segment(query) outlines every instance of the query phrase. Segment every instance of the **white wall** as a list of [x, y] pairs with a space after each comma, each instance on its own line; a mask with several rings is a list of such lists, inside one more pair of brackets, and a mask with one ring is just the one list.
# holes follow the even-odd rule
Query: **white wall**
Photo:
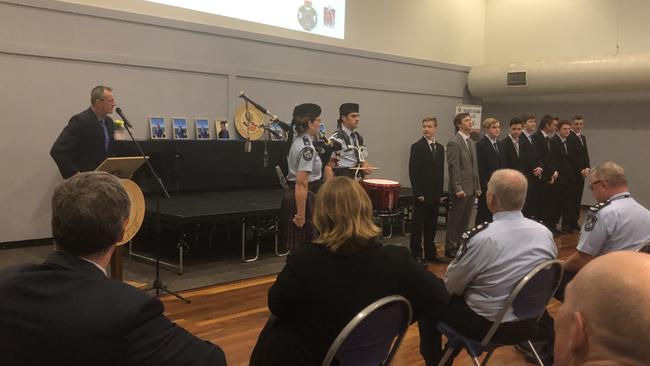
[[420, 137], [420, 119], [427, 114], [437, 116], [441, 122], [439, 134], [443, 142], [453, 134], [451, 124], [456, 104], [473, 101], [466, 98], [467, 67], [451, 65], [262, 35], [173, 20], [46, 0], [0, 0], [0, 124], [3, 129], [0, 140], [0, 201], [4, 205], [0, 219], [0, 242], [50, 237], [50, 199], [53, 188], [61, 179], [48, 150], [70, 117], [88, 107], [90, 89], [99, 83], [113, 86], [116, 100], [132, 121], [136, 138], [147, 138], [146, 118], [151, 115], [220, 118], [225, 118], [232, 122], [235, 107], [241, 102], [236, 95], [242, 90], [287, 121], [295, 105], [307, 101], [318, 102], [323, 108], [323, 118], [330, 131], [334, 127], [339, 104], [351, 101], [360, 102], [362, 118], [360, 130], [369, 146], [370, 162], [380, 167], [379, 177], [397, 180], [409, 186], [407, 162], [410, 144]]
[[615, 55], [619, 53], [637, 53], [650, 51], [650, 43], [646, 40], [650, 32], [650, 22], [647, 22], [647, 16], [650, 12], [650, 1], [644, 0], [486, 0], [485, 9], [485, 64], [605, 55]]
[[63, 0], [67, 2], [120, 10], [142, 14], [148, 14], [170, 19], [180, 20], [244, 31], [349, 48], [455, 64], [466, 65], [479, 64], [483, 62], [483, 48], [485, 0], [411, 0], [405, 1], [383, 0], [348, 0], [346, 6], [346, 35], [344, 40], [318, 36], [291, 30], [171, 7], [139, 0]]

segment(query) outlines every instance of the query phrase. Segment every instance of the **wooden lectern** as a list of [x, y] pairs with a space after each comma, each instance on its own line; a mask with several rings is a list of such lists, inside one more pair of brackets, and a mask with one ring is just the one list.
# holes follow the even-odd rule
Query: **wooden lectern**
[[123, 239], [119, 242], [111, 259], [111, 278], [121, 281], [123, 277], [122, 260], [122, 245], [130, 241], [137, 233], [143, 221], [145, 212], [145, 206], [144, 197], [142, 192], [135, 182], [130, 179], [133, 174], [145, 161], [144, 157], [139, 156], [135, 157], [113, 157], [105, 159], [96, 169], [96, 171], [103, 171], [111, 174], [121, 179], [122, 182], [131, 202], [129, 219], [125, 231]]

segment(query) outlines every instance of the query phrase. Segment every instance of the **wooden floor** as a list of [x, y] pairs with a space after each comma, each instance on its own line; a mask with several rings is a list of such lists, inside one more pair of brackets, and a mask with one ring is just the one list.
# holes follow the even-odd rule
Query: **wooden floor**
[[[169, 296], [162, 298], [169, 318], [199, 337], [210, 341], [222, 347], [226, 354], [228, 365], [247, 365], [253, 347], [260, 331], [269, 316], [267, 305], [267, 291], [274, 281], [276, 276], [266, 276], [258, 278], [186, 292], [182, 294], [193, 302], [189, 305]], [[419, 353], [419, 336], [417, 326], [413, 324], [409, 329], [393, 364], [396, 366], [425, 365]], [[528, 365], [521, 355], [511, 347], [503, 347], [496, 350], [489, 364], [494, 365]], [[575, 251], [578, 234], [564, 235], [556, 239], [560, 253], [559, 257], [563, 259]], [[471, 361], [464, 352], [456, 359], [455, 365], [472, 365]], [[429, 270], [439, 276], [444, 274], [446, 265], [429, 265]], [[558, 303], [553, 301], [549, 306], [549, 312], [553, 315]]]

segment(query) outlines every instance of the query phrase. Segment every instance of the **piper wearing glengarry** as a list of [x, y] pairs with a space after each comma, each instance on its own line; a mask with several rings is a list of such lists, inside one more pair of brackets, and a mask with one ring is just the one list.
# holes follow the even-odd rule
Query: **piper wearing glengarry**
[[[356, 130], [360, 121], [359, 104], [353, 103], [343, 103], [339, 109], [339, 115], [337, 131], [332, 134], [331, 139], [341, 144], [342, 148], [337, 152], [338, 158], [338, 162], [334, 170], [334, 176], [347, 176], [351, 178], [360, 178], [371, 173], [370, 166], [366, 160], [368, 153], [362, 136]], [[363, 168], [361, 169], [353, 169], [355, 168]]]
[[311, 242], [314, 235], [311, 218], [314, 195], [320, 186], [323, 174], [322, 169], [323, 164], [315, 148], [313, 143], [319, 129], [321, 121], [320, 117], [321, 107], [312, 103], [305, 103], [294, 107], [292, 125], [296, 133], [287, 157], [288, 171], [287, 179], [292, 189], [288, 190], [283, 199], [282, 206], [284, 216], [280, 230], [281, 240], [285, 242], [289, 250], [293, 250], [305, 242]]

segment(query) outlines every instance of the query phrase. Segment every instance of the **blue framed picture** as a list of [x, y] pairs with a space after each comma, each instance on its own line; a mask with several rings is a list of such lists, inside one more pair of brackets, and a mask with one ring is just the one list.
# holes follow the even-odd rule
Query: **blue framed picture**
[[209, 120], [205, 118], [195, 118], [195, 126], [197, 139], [201, 140], [206, 139], [210, 139], [211, 137], [209, 124]]
[[174, 139], [181, 140], [185, 140], [189, 139], [188, 124], [187, 118], [181, 117], [172, 117], [172, 123], [173, 135]]
[[151, 139], [167, 139], [165, 123], [165, 117], [150, 116], [149, 119], [150, 131], [150, 135]]

